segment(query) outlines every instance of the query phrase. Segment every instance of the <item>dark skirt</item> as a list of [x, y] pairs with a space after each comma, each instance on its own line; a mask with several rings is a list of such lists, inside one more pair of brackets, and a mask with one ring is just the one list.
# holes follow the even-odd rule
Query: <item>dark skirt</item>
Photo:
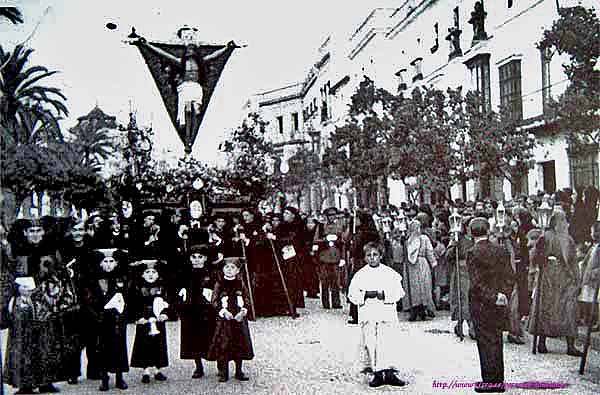
[[98, 359], [98, 367], [101, 372], [109, 372], [113, 373], [129, 371], [128, 353], [127, 344], [127, 326], [125, 321], [125, 317], [119, 316], [114, 316], [110, 313], [104, 313], [106, 318], [98, 325], [99, 332], [98, 332], [96, 348], [96, 355]]
[[65, 321], [62, 315], [43, 321], [30, 319], [26, 316], [17, 313], [10, 328], [7, 343], [7, 351], [4, 375], [6, 382], [14, 387], [20, 388], [25, 387], [35, 387], [46, 384], [66, 380], [70, 372], [63, 367], [69, 364], [79, 349], [79, 341], [77, 337], [69, 337], [70, 333], [69, 329], [65, 327]]
[[212, 360], [227, 361], [250, 360], [254, 358], [254, 353], [247, 320], [245, 319], [240, 322], [233, 319], [229, 320], [218, 319], [216, 323], [215, 333], [209, 350], [207, 359]]
[[181, 318], [180, 359], [195, 359], [206, 358], [214, 335], [216, 315], [212, 306], [207, 303], [202, 305], [182, 305], [178, 310]]
[[155, 335], [149, 335], [150, 328], [150, 324], [136, 325], [136, 331], [131, 360], [130, 367], [144, 368], [151, 367], [162, 368], [168, 366], [168, 355], [166, 329], [164, 322], [157, 322], [156, 325], [159, 333]]

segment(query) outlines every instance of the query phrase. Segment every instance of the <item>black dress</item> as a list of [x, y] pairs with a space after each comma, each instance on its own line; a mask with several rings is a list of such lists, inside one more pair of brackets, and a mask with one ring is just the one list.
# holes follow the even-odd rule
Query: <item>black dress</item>
[[[245, 318], [240, 322], [234, 319], [228, 320], [221, 317], [217, 316], [215, 332], [212, 343], [209, 350], [208, 357], [209, 360], [216, 360], [224, 362], [230, 361], [249, 360], [253, 359], [254, 355], [252, 343], [247, 319]], [[225, 305], [228, 311], [234, 316], [240, 311], [238, 296], [241, 296], [243, 300], [243, 306], [247, 308], [249, 302], [246, 290], [241, 280], [237, 279], [232, 280], [228, 280], [221, 277], [216, 283], [213, 293], [212, 304], [218, 313]]]
[[106, 310], [104, 307], [116, 293], [121, 293], [126, 301], [127, 280], [126, 275], [117, 269], [110, 273], [101, 272], [88, 280], [83, 292], [83, 299], [82, 314], [87, 317], [86, 321], [89, 326], [89, 334], [93, 339], [93, 352], [88, 355], [88, 371], [117, 373], [118, 372], [127, 372], [129, 369], [127, 344], [126, 305], [124, 313], [120, 313], [115, 309]]
[[[151, 367], [162, 368], [168, 366], [168, 357], [166, 327], [164, 321], [156, 321], [156, 327], [159, 333], [151, 335], [151, 324], [147, 323], [143, 324], [137, 324], [130, 366], [133, 367], [144, 368]], [[153, 309], [153, 304], [156, 298], [162, 298], [166, 303], [167, 299], [164, 286], [158, 282], [152, 284], [142, 280], [142, 284], [135, 288], [135, 292], [131, 300], [131, 308], [133, 311], [133, 317], [136, 321], [141, 318], [145, 318], [147, 320], [152, 317], [157, 318], [154, 314]], [[162, 314], [167, 314], [165, 310]]]
[[180, 359], [198, 359], [203, 358], [207, 359], [208, 352], [214, 333], [216, 315], [215, 310], [211, 302], [204, 297], [203, 292], [205, 288], [213, 290], [215, 282], [215, 278], [209, 268], [195, 269], [190, 268], [183, 273], [188, 274], [182, 278], [180, 282], [181, 288], [185, 288], [187, 292], [187, 296], [186, 301], [179, 303], [177, 307], [181, 318]]

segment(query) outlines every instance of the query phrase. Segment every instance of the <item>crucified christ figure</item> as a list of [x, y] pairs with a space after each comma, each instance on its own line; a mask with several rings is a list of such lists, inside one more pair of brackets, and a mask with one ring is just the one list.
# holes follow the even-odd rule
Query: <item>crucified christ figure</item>
[[150, 43], [143, 37], [137, 35], [134, 28], [129, 36], [130, 40], [130, 44], [145, 47], [170, 63], [175, 68], [176, 72], [174, 77], [177, 89], [178, 97], [177, 121], [179, 125], [185, 126], [186, 122], [186, 113], [194, 114], [198, 114], [202, 108], [203, 102], [203, 84], [206, 84], [207, 80], [205, 73], [205, 63], [222, 55], [229, 49], [239, 47], [232, 41], [228, 42], [226, 46], [216, 50], [204, 56], [200, 56], [196, 37], [197, 29], [185, 26], [177, 30], [177, 35], [182, 41], [185, 47], [183, 55], [179, 58], [164, 50]]

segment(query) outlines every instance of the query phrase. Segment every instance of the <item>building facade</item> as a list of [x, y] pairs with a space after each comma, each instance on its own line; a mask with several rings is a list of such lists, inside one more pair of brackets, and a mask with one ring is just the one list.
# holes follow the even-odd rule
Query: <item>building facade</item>
[[[262, 117], [278, 129], [282, 122], [292, 126], [291, 115], [298, 110], [300, 136], [307, 142], [297, 145], [292, 134], [277, 141], [284, 147], [284, 159], [290, 159], [300, 146], [310, 147], [320, 158], [332, 131], [345, 121], [349, 102], [359, 83], [367, 76], [378, 86], [395, 93], [421, 86], [431, 86], [444, 90], [448, 87], [479, 91], [489, 109], [496, 111], [502, 106], [509, 107], [514, 117], [521, 121], [522, 133], [531, 133], [537, 140], [527, 171], [511, 183], [505, 179], [470, 180], [466, 186], [451, 186], [451, 198], [469, 200], [486, 198], [511, 199], [519, 194], [531, 195], [541, 191], [551, 193], [563, 188], [592, 185], [600, 188], [598, 147], [574, 155], [563, 138], [549, 138], [548, 130], [556, 125], [546, 123], [549, 100], [558, 98], [569, 84], [561, 66], [567, 58], [536, 47], [543, 34], [559, 16], [558, 6], [572, 6], [574, 1], [562, 0], [508, 0], [488, 1], [462, 0], [400, 0], [396, 8], [375, 8], [353, 32], [335, 32], [335, 36], [328, 37], [317, 52], [317, 60], [303, 81], [294, 86], [296, 94], [290, 95], [287, 87], [270, 93], [290, 104], [283, 105], [275, 99], [257, 95]], [[397, 204], [407, 200], [404, 184], [385, 179], [382, 186], [376, 190], [377, 199], [362, 199], [362, 205], [380, 206], [388, 203]], [[344, 208], [352, 204], [352, 191], [347, 187], [326, 192], [328, 203]], [[430, 201], [433, 195], [423, 190], [421, 201]], [[581, 1], [582, 5], [591, 7], [593, 2]]]

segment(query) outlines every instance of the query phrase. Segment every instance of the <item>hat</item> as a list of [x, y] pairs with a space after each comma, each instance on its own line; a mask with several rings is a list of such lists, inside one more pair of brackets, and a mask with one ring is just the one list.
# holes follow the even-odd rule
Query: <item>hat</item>
[[146, 270], [150, 269], [154, 269], [160, 272], [161, 261], [157, 259], [145, 259], [137, 261], [131, 263], [131, 267], [132, 266], [139, 268], [140, 272], [144, 272]]
[[239, 268], [241, 267], [241, 259], [238, 257], [227, 257], [223, 259], [223, 261], [222, 265], [224, 266], [229, 263], [233, 263], [235, 265]]
[[142, 218], [146, 218], [147, 217], [152, 216], [156, 218], [160, 217], [161, 212], [157, 210], [147, 209], [142, 212]]
[[489, 222], [488, 222], [487, 218], [481, 217], [477, 217], [472, 219], [469, 223], [469, 227], [472, 237], [479, 237], [484, 236], [488, 233], [490, 226]]
[[335, 207], [329, 207], [323, 211], [323, 214], [326, 216], [335, 216], [339, 214], [339, 210]]
[[209, 246], [205, 244], [197, 244], [192, 246], [191, 245], [189, 253], [190, 255], [195, 254], [200, 254], [204, 256], [208, 257], [209, 253]]
[[287, 211], [293, 214], [295, 218], [300, 216], [299, 210], [297, 208], [288, 205], [288, 206], [285, 207], [282, 212], [285, 211]]
[[18, 277], [14, 279], [16, 284], [25, 288], [29, 290], [32, 290], [36, 288], [36, 286], [35, 281], [33, 277]]
[[[115, 253], [118, 249], [116, 248], [107, 248], [103, 249], [96, 249], [95, 251], [103, 256], [103, 258], [106, 257], [113, 257]], [[116, 257], [115, 258], [116, 260]]]

